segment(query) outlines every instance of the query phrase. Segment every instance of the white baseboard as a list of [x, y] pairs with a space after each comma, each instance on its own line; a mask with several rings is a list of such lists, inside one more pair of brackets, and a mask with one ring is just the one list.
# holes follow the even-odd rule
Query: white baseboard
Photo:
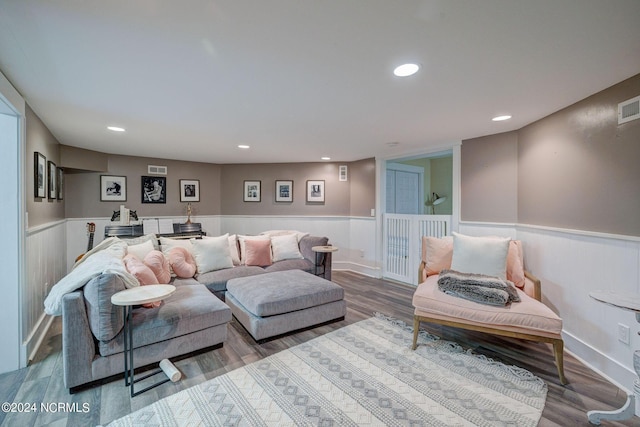
[[361, 274], [370, 277], [377, 278], [381, 278], [382, 276], [380, 268], [365, 265], [347, 261], [340, 261], [332, 260], [332, 271], [349, 271]]
[[22, 345], [22, 352], [27, 355], [27, 365], [29, 365], [34, 359], [42, 343], [54, 320], [54, 317], [43, 313], [34, 329], [29, 335]]

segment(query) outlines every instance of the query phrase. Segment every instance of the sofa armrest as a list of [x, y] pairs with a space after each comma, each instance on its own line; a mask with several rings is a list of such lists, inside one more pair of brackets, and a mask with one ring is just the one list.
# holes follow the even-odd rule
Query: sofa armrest
[[427, 277], [426, 274], [426, 269], [425, 271], [426, 263], [423, 261], [421, 261], [418, 270], [418, 283], [421, 283], [425, 281]]
[[89, 326], [85, 305], [84, 296], [82, 291], [75, 291], [63, 296], [62, 303], [62, 334], [63, 374], [65, 386], [71, 388], [92, 381], [92, 363], [95, 357], [95, 345], [94, 338]]
[[523, 290], [526, 294], [539, 301], [541, 301], [542, 296], [541, 293], [541, 282], [538, 278], [528, 271], [525, 270], [525, 286]]

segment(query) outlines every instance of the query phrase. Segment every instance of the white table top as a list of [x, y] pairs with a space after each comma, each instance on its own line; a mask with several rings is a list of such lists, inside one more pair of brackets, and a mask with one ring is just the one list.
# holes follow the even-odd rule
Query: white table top
[[112, 304], [120, 306], [127, 306], [143, 304], [161, 300], [171, 295], [176, 289], [174, 285], [164, 284], [159, 284], [155, 285], [147, 285], [131, 288], [118, 292], [111, 297]]
[[612, 305], [620, 308], [637, 312], [640, 312], [640, 294], [627, 292], [627, 293], [600, 290], [588, 293], [590, 297], [604, 303]]
[[338, 248], [337, 247], [328, 245], [329, 246], [316, 246], [312, 247], [312, 251], [317, 252], [334, 252], [338, 250]]

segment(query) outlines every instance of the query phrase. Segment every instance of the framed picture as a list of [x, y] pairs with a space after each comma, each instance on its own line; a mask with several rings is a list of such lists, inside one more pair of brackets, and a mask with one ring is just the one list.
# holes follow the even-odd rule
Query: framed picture
[[325, 203], [325, 180], [308, 180], [307, 182], [306, 201], [309, 203]]
[[127, 201], [126, 194], [126, 176], [119, 176], [101, 175], [101, 180], [100, 201]]
[[57, 191], [56, 180], [57, 178], [56, 165], [53, 161], [48, 161], [48, 180], [47, 178], [48, 186], [48, 199], [56, 199], [57, 195]]
[[153, 203], [162, 204], [166, 203], [166, 177], [150, 176], [141, 176], [142, 181], [141, 192], [142, 203]]
[[275, 202], [293, 202], [293, 181], [289, 180], [277, 180], [275, 184]]
[[34, 198], [46, 198], [46, 169], [47, 165], [45, 156], [38, 152], [34, 152]]
[[180, 180], [180, 202], [200, 202], [199, 191], [199, 180]]
[[57, 199], [59, 200], [63, 200], [64, 190], [64, 169], [59, 167], [57, 169]]
[[244, 181], [243, 198], [243, 202], [261, 202], [261, 181]]

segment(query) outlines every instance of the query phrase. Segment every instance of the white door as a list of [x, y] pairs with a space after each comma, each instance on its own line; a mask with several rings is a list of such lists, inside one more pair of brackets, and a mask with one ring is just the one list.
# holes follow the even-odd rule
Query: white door
[[386, 171], [386, 183], [385, 187], [386, 193], [386, 213], [407, 214], [422, 214], [424, 197], [423, 192], [424, 170], [421, 168], [402, 164], [388, 163]]

